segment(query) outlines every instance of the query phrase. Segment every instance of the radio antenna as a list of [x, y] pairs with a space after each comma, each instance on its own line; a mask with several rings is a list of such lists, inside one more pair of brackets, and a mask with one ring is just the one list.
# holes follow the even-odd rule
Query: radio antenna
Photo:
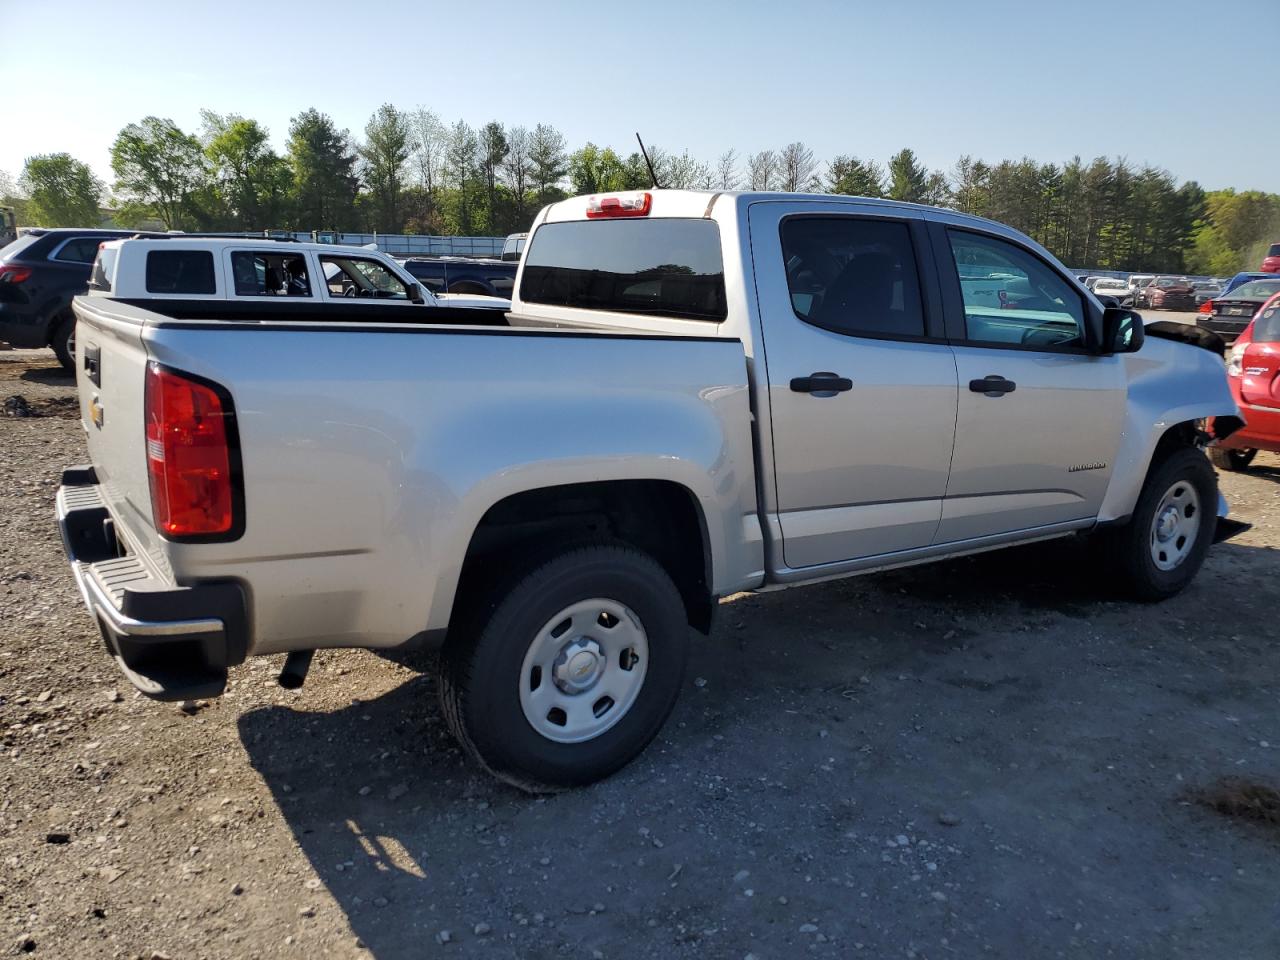
[[640, 134], [636, 131], [636, 137], [639, 144], [640, 150], [644, 158], [651, 177], [652, 185], [655, 189], [662, 189], [659, 183], [651, 160], [648, 154]]

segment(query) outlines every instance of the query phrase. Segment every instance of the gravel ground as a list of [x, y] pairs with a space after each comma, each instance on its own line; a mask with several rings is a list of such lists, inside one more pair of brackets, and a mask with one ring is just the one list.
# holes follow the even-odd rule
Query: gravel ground
[[273, 683], [279, 657], [238, 668], [225, 698], [184, 711], [134, 695], [104, 655], [65, 565], [51, 513], [59, 468], [86, 457], [70, 385], [44, 353], [0, 353], [0, 398], [21, 394], [42, 417], [0, 419], [0, 738], [0, 952], [62, 958], [419, 957], [975, 957], [1280, 957], [1280, 828], [1220, 815], [1197, 798], [1225, 775], [1280, 786], [1280, 657], [1273, 622], [1280, 595], [1280, 458], [1264, 455], [1250, 474], [1223, 476], [1225, 495], [1253, 529], [1217, 549], [1189, 592], [1157, 607], [1101, 600], [1074, 545], [1049, 545], [727, 602], [713, 637], [696, 643], [683, 696], [663, 734], [637, 763], [597, 787], [537, 800], [498, 785], [463, 760], [443, 729], [428, 663], [395, 661], [363, 652], [322, 652], [304, 689], [288, 693]]

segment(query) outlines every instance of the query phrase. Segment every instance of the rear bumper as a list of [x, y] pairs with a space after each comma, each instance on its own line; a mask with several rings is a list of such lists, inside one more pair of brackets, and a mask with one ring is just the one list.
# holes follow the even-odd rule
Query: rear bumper
[[1257, 449], [1280, 453], [1280, 409], [1267, 408], [1241, 402], [1237, 398], [1245, 425], [1222, 441], [1220, 445], [1228, 449]]
[[1252, 317], [1246, 317], [1227, 319], [1221, 319], [1214, 317], [1197, 317], [1196, 326], [1202, 329], [1208, 330], [1221, 336], [1228, 341], [1233, 341], [1244, 331]]
[[229, 667], [244, 661], [249, 643], [245, 592], [237, 582], [202, 583], [183, 587], [169, 582], [148, 567], [140, 557], [123, 552], [92, 467], [67, 468], [57, 495], [57, 518], [64, 547], [83, 601], [96, 622], [106, 648], [134, 688], [159, 701], [216, 697], [224, 691]]

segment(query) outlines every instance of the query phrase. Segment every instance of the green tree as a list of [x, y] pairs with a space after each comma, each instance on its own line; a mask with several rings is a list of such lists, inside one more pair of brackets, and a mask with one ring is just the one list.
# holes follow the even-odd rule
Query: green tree
[[344, 230], [356, 227], [355, 201], [359, 185], [355, 170], [357, 161], [347, 131], [339, 131], [328, 116], [314, 109], [308, 109], [292, 119], [286, 159], [292, 172], [291, 205], [295, 230]]
[[498, 192], [502, 165], [510, 149], [506, 133], [502, 124], [496, 121], [491, 121], [483, 126], [478, 133], [478, 161], [479, 171], [484, 184], [486, 205], [483, 220], [491, 232], [497, 232], [500, 219], [499, 213]]
[[197, 138], [182, 131], [170, 120], [151, 116], [124, 128], [117, 137], [111, 150], [112, 166], [116, 178], [114, 191], [124, 202], [147, 207], [169, 229], [181, 229], [197, 219], [196, 196], [210, 179], [205, 154]]
[[288, 164], [270, 147], [268, 131], [255, 121], [235, 115], [221, 116], [210, 111], [203, 111], [206, 139], [205, 153], [211, 164], [218, 192], [235, 228], [243, 230], [261, 230], [281, 225], [291, 180]]
[[26, 196], [28, 204], [24, 212], [26, 221], [49, 227], [98, 226], [101, 222], [100, 203], [104, 187], [87, 165], [64, 152], [27, 158], [18, 186]]
[[895, 200], [910, 202], [924, 202], [927, 195], [928, 185], [928, 172], [918, 161], [913, 151], [908, 148], [904, 148], [892, 157], [888, 164], [889, 185], [888, 196]]
[[445, 179], [451, 191], [448, 223], [452, 232], [462, 235], [473, 234], [479, 198], [478, 163], [479, 143], [476, 133], [465, 121], [458, 120], [451, 129], [449, 141], [444, 160], [444, 171]]
[[880, 198], [884, 196], [884, 170], [874, 161], [864, 161], [854, 156], [840, 155], [831, 161], [828, 168], [826, 187], [829, 192], [835, 194]]
[[372, 221], [375, 231], [397, 233], [403, 229], [404, 219], [401, 196], [404, 185], [404, 169], [410, 154], [410, 128], [407, 116], [389, 104], [383, 104], [371, 117], [365, 128], [366, 141], [359, 151], [364, 162], [363, 167], [364, 178], [371, 195]]
[[568, 156], [563, 135], [552, 126], [539, 123], [532, 131], [529, 154], [533, 169], [532, 182], [539, 203], [546, 203], [562, 196], [559, 186], [568, 171]]
[[531, 157], [532, 136], [524, 126], [511, 128], [507, 134], [508, 151], [501, 164], [501, 170], [503, 181], [510, 191], [513, 199], [513, 220], [518, 229], [523, 230], [528, 227], [528, 197], [530, 186], [533, 181], [534, 167]]

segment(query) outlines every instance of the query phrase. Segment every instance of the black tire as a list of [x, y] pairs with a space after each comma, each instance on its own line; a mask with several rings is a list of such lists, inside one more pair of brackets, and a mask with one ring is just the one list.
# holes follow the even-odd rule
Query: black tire
[[69, 315], [62, 318], [55, 329], [50, 345], [63, 368], [69, 373], [75, 373], [74, 338], [76, 322], [74, 315]]
[[1223, 470], [1235, 472], [1247, 469], [1255, 457], [1258, 451], [1252, 448], [1234, 449], [1226, 449], [1216, 446], [1209, 448], [1208, 453], [1210, 459], [1214, 466]]
[[[1212, 543], [1216, 526], [1218, 493], [1216, 475], [1203, 453], [1194, 448], [1184, 447], [1175, 450], [1150, 470], [1131, 519], [1125, 526], [1108, 531], [1102, 543], [1116, 584], [1124, 594], [1134, 599], [1147, 602], [1159, 601], [1174, 596], [1187, 586], [1199, 570]], [[1171, 570], [1160, 570], [1152, 555], [1152, 533], [1157, 511], [1165, 494], [1180, 480], [1190, 483], [1198, 495], [1201, 515], [1192, 546], [1182, 561]]]
[[[609, 776], [640, 754], [663, 726], [680, 692], [688, 653], [689, 627], [680, 593], [664, 569], [648, 555], [623, 544], [599, 543], [566, 549], [534, 565], [527, 575], [490, 588], [473, 602], [470, 616], [463, 615], [456, 631], [452, 629], [441, 655], [440, 698], [446, 723], [468, 753], [495, 776], [525, 791], [542, 792], [585, 785]], [[557, 613], [580, 600], [602, 597], [623, 605], [635, 614], [646, 635], [649, 654], [643, 683], [630, 709], [609, 729], [580, 743], [559, 743], [538, 732], [525, 715], [518, 691], [525, 657], [534, 638]]]

